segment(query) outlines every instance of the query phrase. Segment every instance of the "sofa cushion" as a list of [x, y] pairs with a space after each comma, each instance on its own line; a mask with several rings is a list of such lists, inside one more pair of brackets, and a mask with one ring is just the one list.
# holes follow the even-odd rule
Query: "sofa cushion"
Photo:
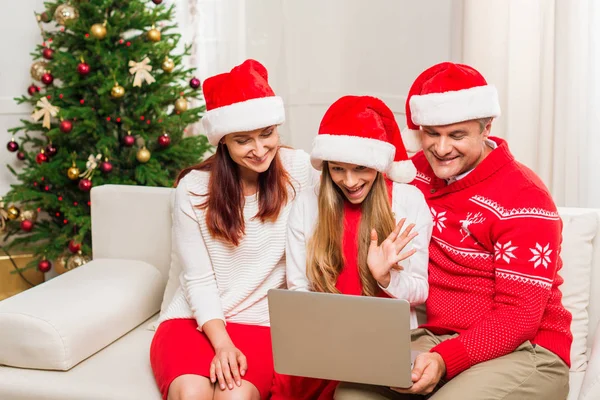
[[87, 264], [22, 293], [0, 302], [0, 364], [25, 368], [67, 370], [121, 337], [157, 312], [163, 290], [163, 278], [158, 270], [146, 262], [130, 260], [106, 259], [95, 259]]
[[[585, 376], [579, 389], [580, 395], [581, 396], [575, 399], [584, 400], [595, 400], [600, 399], [600, 331], [598, 326], [595, 331], [595, 334], [592, 340], [592, 347], [589, 353], [589, 361]], [[571, 390], [574, 388], [571, 384]], [[567, 399], [571, 400], [571, 398]]]
[[149, 360], [149, 349], [154, 333], [145, 329], [147, 322], [143, 324], [107, 347], [68, 371], [50, 371], [13, 368], [0, 366], [0, 399], [8, 400], [160, 400], [161, 396], [155, 383]]
[[559, 274], [564, 278], [564, 283], [560, 288], [563, 295], [563, 306], [572, 313], [571, 333], [573, 333], [573, 342], [571, 350], [571, 371], [585, 371], [587, 364], [587, 339], [589, 328], [588, 308], [590, 296], [590, 281], [593, 249], [592, 244], [597, 228], [597, 217], [595, 213], [588, 213], [579, 215], [560, 214], [563, 221], [563, 241], [561, 255], [563, 267]]
[[[171, 245], [171, 262], [166, 287], [164, 291], [160, 310], [160, 314], [164, 313], [167, 308], [170, 304], [174, 296], [177, 289], [180, 285], [180, 275], [182, 271], [181, 262], [176, 251], [174, 249], [174, 245]], [[153, 320], [147, 327], [150, 330], [155, 330], [157, 327], [157, 320]], [[171, 231], [171, 243], [174, 243], [174, 233], [172, 228]]]
[[[169, 272], [168, 280], [163, 298], [161, 309], [161, 313], [165, 311], [170, 304], [174, 296], [177, 289], [180, 285], [180, 276], [182, 272], [182, 266], [178, 254], [174, 249], [174, 246], [172, 246], [171, 255], [171, 266]], [[173, 238], [172, 241], [173, 244]]]
[[171, 231], [171, 219], [170, 214], [175, 191], [173, 188], [127, 185], [101, 185], [92, 187], [91, 194], [91, 202], [93, 206], [91, 210], [92, 244], [94, 259], [127, 259], [144, 261], [158, 269], [163, 277], [163, 285], [166, 284], [170, 265]]
[[569, 374], [569, 391], [568, 396], [566, 400], [578, 400], [582, 384], [586, 373], [582, 372], [570, 371]]

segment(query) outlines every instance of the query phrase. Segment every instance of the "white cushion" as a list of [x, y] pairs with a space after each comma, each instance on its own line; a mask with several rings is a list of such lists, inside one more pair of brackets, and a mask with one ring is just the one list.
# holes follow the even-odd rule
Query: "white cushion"
[[162, 294], [163, 280], [159, 271], [151, 265], [142, 261], [109, 259], [96, 259], [83, 266], [15, 296], [0, 303], [0, 364], [18, 367], [57, 370], [67, 370], [125, 334], [157, 312]]
[[563, 241], [561, 255], [563, 267], [560, 273], [565, 282], [560, 288], [563, 295], [563, 304], [567, 310], [571, 312], [573, 319], [571, 325], [571, 331], [573, 335], [573, 342], [571, 350], [571, 371], [585, 371], [587, 364], [587, 337], [589, 329], [588, 307], [590, 295], [590, 279], [592, 263], [592, 242], [597, 230], [597, 224], [596, 213], [577, 215], [561, 215], [563, 222]]
[[125, 259], [145, 261], [159, 270], [163, 276], [163, 285], [167, 282], [168, 273], [170, 266], [171, 234], [171, 211], [175, 190], [171, 188], [152, 187], [128, 185], [103, 185], [92, 188], [91, 199], [92, 242], [94, 258]]
[[67, 371], [52, 371], [25, 369], [0, 366], [0, 399], [6, 400], [160, 400], [161, 397], [154, 379], [149, 360], [150, 345], [154, 333], [145, 329], [147, 322], [138, 327], [104, 349]]
[[[181, 262], [176, 251], [174, 249], [174, 233], [172, 228], [171, 231], [171, 259], [167, 282], [160, 309], [161, 314], [165, 311], [170, 304], [174, 296], [177, 289], [180, 285], [180, 275], [182, 271]], [[155, 320], [148, 325], [148, 330], [155, 330], [157, 327], [157, 321]], [[175, 192], [173, 192], [172, 201], [172, 205], [174, 202], [174, 196]], [[171, 217], [172, 219], [172, 212]]]
[[600, 399], [600, 331], [600, 326], [596, 328], [596, 332], [592, 342], [592, 348], [590, 354], [588, 367], [580, 389], [580, 400], [595, 400]]
[[583, 380], [586, 374], [585, 372], [579, 372], [569, 371], [569, 391], [568, 396], [566, 400], [578, 400]]

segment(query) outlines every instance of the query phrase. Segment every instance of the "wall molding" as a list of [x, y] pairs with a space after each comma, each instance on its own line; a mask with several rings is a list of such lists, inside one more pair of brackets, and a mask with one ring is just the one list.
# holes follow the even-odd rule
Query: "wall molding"
[[5, 96], [0, 96], [0, 115], [27, 115], [31, 114], [32, 110], [31, 106], [28, 104], [17, 104], [13, 97]]
[[[285, 106], [289, 108], [311, 106], [330, 106], [336, 99], [348, 93], [336, 92], [305, 92], [303, 93], [295, 93], [284, 96]], [[405, 114], [405, 110], [406, 96], [382, 93], [354, 93], [358, 95], [370, 95], [379, 98], [386, 103], [395, 114]]]

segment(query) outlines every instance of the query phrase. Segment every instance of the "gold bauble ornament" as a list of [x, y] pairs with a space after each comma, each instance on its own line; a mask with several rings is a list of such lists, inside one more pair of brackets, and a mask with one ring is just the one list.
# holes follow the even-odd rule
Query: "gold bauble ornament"
[[19, 216], [21, 213], [19, 209], [16, 206], [12, 205], [6, 210], [8, 215], [8, 219], [12, 220], [16, 220]]
[[75, 165], [73, 162], [73, 166], [68, 169], [67, 174], [68, 178], [71, 180], [77, 180], [79, 179], [80, 171]]
[[175, 101], [175, 110], [181, 112], [183, 112], [187, 110], [188, 108], [188, 102], [185, 98], [181, 97]]
[[91, 35], [95, 38], [101, 40], [105, 38], [107, 34], [107, 30], [105, 25], [100, 23], [93, 24], [90, 30]]
[[73, 269], [85, 264], [90, 261], [90, 259], [79, 252], [79, 253], [72, 256], [68, 259], [66, 265], [66, 269], [69, 270]]
[[47, 63], [44, 61], [36, 61], [31, 65], [30, 72], [32, 78], [38, 81], [41, 81], [42, 76], [46, 73], [47, 67]]
[[164, 61], [163, 62], [161, 68], [162, 66], [163, 71], [167, 72], [168, 73], [172, 72], [175, 67], [175, 65], [174, 61], [167, 56], [166, 56]]
[[0, 233], [3, 233], [7, 231], [7, 226], [6, 221], [8, 218], [8, 214], [6, 210], [4, 209], [5, 205], [5, 204], [2, 197], [0, 197]]
[[54, 19], [56, 23], [63, 26], [72, 21], [78, 18], [79, 14], [76, 8], [75, 8], [70, 5], [66, 4], [62, 4], [57, 7], [54, 14]]
[[55, 270], [58, 275], [62, 274], [67, 271], [67, 266], [66, 268], [67, 261], [67, 257], [63, 255], [60, 255], [56, 260], [53, 265]]
[[115, 84], [111, 90], [111, 96], [114, 98], [120, 98], [124, 96], [125, 94], [125, 89], [117, 83], [115, 83]]
[[155, 28], [153, 27], [152, 29], [147, 32], [147, 37], [150, 41], [155, 42], [157, 42], [161, 40], [161, 32]]
[[21, 219], [24, 220], [30, 220], [30, 221], [35, 223], [38, 215], [36, 210], [26, 210], [21, 213]]
[[151, 152], [144, 146], [143, 147], [139, 149], [136, 155], [137, 160], [141, 163], [146, 163], [150, 160], [151, 156]]

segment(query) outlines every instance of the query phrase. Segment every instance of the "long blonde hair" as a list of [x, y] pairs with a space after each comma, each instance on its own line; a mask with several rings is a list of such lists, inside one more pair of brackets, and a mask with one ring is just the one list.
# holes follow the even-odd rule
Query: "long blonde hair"
[[[344, 265], [344, 259], [342, 247], [343, 207], [345, 196], [333, 181], [329, 172], [328, 163], [324, 161], [318, 199], [318, 220], [313, 234], [308, 244], [307, 255], [307, 274], [313, 290], [319, 292], [340, 293], [336, 286], [337, 279]], [[367, 265], [367, 255], [370, 242], [370, 229], [375, 228], [380, 244], [391, 232], [395, 226], [395, 221], [390, 204], [386, 185], [382, 174], [378, 173], [369, 193], [362, 203], [361, 221], [358, 233], [358, 248], [357, 263], [361, 282], [363, 287], [362, 294], [366, 296], [375, 296], [378, 291], [377, 283], [371, 274]]]

